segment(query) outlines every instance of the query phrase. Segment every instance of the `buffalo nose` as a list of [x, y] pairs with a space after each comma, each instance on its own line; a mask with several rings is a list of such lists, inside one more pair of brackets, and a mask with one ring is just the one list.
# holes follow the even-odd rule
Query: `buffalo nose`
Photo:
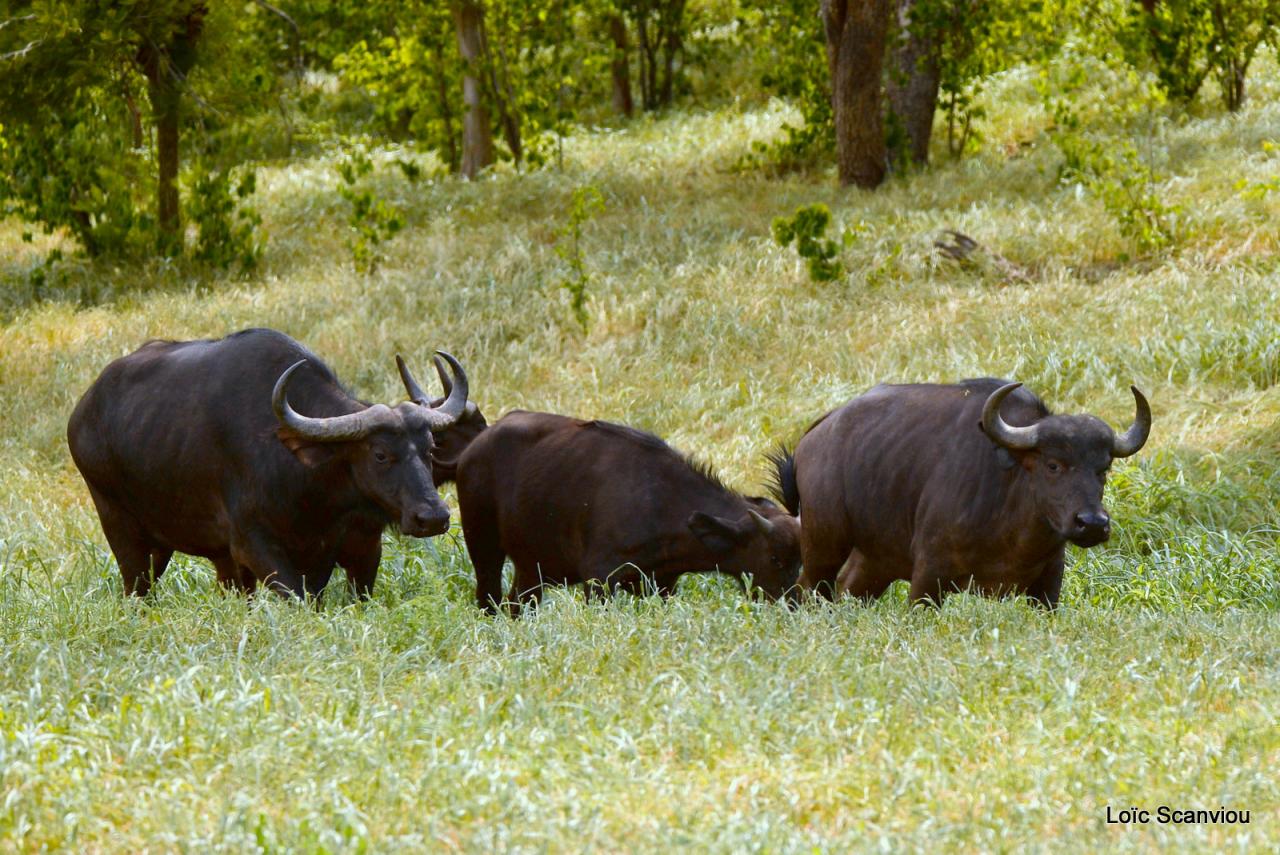
[[412, 512], [409, 516], [409, 524], [407, 533], [419, 537], [428, 537], [443, 534], [448, 530], [449, 522], [449, 515], [447, 511], [425, 509]]
[[1079, 529], [1087, 531], [1094, 531], [1105, 532], [1109, 530], [1110, 522], [1109, 516], [1103, 512], [1088, 512], [1076, 514], [1075, 519], [1076, 524]]

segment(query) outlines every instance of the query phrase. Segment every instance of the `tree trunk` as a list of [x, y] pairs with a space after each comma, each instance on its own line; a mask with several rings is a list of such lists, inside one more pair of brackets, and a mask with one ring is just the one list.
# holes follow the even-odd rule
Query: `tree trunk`
[[928, 164], [930, 139], [937, 104], [940, 80], [939, 40], [935, 32], [919, 27], [912, 31], [912, 13], [920, 0], [897, 0], [897, 21], [899, 29], [899, 41], [892, 55], [890, 74], [886, 88], [890, 111], [901, 125], [906, 135], [910, 158], [916, 165]]
[[475, 178], [480, 171], [493, 163], [495, 158], [489, 115], [484, 100], [482, 88], [481, 67], [484, 55], [483, 32], [483, 9], [477, 2], [463, 2], [453, 6], [453, 11], [460, 53], [464, 62], [463, 79], [463, 94], [464, 106], [461, 172], [468, 178]]
[[180, 242], [180, 214], [178, 180], [180, 157], [180, 96], [175, 86], [162, 74], [159, 79], [149, 81], [150, 97], [153, 112], [155, 116], [158, 176], [158, 204], [157, 213], [158, 223], [166, 241], [172, 243]]
[[483, 34], [483, 21], [482, 24], [482, 45], [485, 52], [485, 61], [490, 69], [491, 97], [498, 111], [499, 121], [507, 145], [517, 166], [522, 162], [522, 139], [516, 105], [515, 96], [510, 83], [509, 68], [501, 39], [496, 42], [497, 62], [489, 53], [489, 41]]
[[630, 78], [629, 49], [625, 23], [621, 15], [611, 15], [608, 20], [609, 33], [614, 45], [614, 50], [611, 65], [613, 107], [615, 111], [627, 117], [631, 117], [634, 110]]
[[635, 19], [637, 31], [639, 51], [638, 56], [642, 106], [644, 110], [650, 111], [656, 108], [656, 42], [650, 39], [649, 30], [649, 23], [646, 10], [642, 9], [636, 13]]
[[683, 23], [685, 0], [669, 0], [659, 13], [663, 51], [663, 75], [659, 97], [660, 103], [664, 106], [668, 106], [673, 102], [674, 94], [675, 61], [683, 46]]
[[123, 91], [129, 119], [129, 129], [132, 148], [139, 149], [143, 148], [145, 141], [141, 112], [127, 83]]
[[873, 189], [882, 182], [886, 173], [886, 150], [883, 126], [881, 80], [891, 0], [821, 0], [829, 68], [832, 84], [832, 101], [836, 139], [838, 173], [841, 184]]
[[[439, 72], [436, 76], [437, 85], [436, 90], [437, 104], [442, 120], [444, 136], [444, 153], [449, 173], [458, 172], [460, 165], [460, 158], [454, 122], [453, 111], [445, 74]], [[437, 69], [444, 69], [444, 59], [441, 44], [437, 41], [434, 46], [433, 51]]]
[[207, 8], [201, 3], [177, 22], [171, 39], [167, 44], [158, 47], [149, 43], [139, 50], [136, 59], [148, 82], [148, 94], [156, 127], [157, 165], [157, 219], [163, 251], [181, 251], [182, 245], [179, 189], [181, 96], [187, 73], [195, 66], [196, 50]]

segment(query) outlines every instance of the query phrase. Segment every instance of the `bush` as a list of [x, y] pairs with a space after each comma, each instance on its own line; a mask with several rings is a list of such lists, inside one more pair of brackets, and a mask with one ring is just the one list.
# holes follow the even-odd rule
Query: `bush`
[[805, 260], [811, 280], [817, 282], [831, 281], [840, 278], [844, 272], [843, 264], [837, 257], [839, 246], [835, 241], [824, 237], [831, 220], [831, 213], [827, 206], [820, 203], [798, 208], [793, 216], [775, 218], [772, 224], [773, 235], [778, 244], [784, 247], [794, 242], [799, 256]]

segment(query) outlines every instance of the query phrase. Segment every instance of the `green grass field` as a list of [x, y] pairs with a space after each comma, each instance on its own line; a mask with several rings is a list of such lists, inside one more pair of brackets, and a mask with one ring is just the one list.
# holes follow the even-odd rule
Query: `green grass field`
[[[244, 279], [160, 263], [120, 268], [72, 260], [52, 283], [35, 289], [24, 274], [58, 238], [21, 242], [21, 223], [0, 223], [0, 636], [0, 850], [154, 851], [647, 850], [776, 851], [1273, 850], [1280, 837], [1280, 191], [1252, 197], [1235, 186], [1274, 180], [1280, 158], [1280, 69], [1267, 57], [1252, 75], [1250, 105], [1237, 117], [1202, 104], [1185, 121], [1157, 116], [1141, 145], [1162, 171], [1161, 198], [1181, 206], [1179, 243], [1158, 255], [1138, 255], [1093, 196], [1055, 183], [1056, 160], [1029, 71], [1007, 73], [988, 90], [984, 151], [867, 193], [837, 190], [829, 173], [772, 177], [733, 166], [791, 115], [784, 106], [754, 102], [579, 134], [567, 141], [565, 169], [408, 185], [395, 169], [381, 172], [380, 195], [405, 210], [408, 223], [372, 277], [353, 272], [332, 162], [323, 156], [264, 169], [256, 198], [270, 240], [260, 269]], [[939, 613], [908, 609], [901, 585], [875, 606], [810, 604], [796, 610], [746, 600], [727, 580], [688, 579], [672, 602], [625, 596], [601, 604], [561, 591], [521, 621], [479, 615], [460, 531], [428, 542], [392, 536], [373, 601], [355, 605], [336, 581], [316, 611], [267, 595], [248, 600], [220, 592], [206, 563], [179, 557], [146, 603], [122, 600], [119, 575], [64, 443], [65, 422], [76, 399], [106, 363], [151, 337], [215, 337], [253, 324], [280, 328], [314, 348], [360, 396], [398, 401], [397, 351], [426, 374], [430, 351], [443, 346], [465, 361], [476, 400], [491, 418], [517, 406], [631, 422], [714, 464], [734, 487], [757, 490], [765, 477], [763, 452], [874, 383], [997, 375], [1020, 378], [1059, 411], [1092, 411], [1121, 426], [1132, 417], [1131, 381], [1151, 398], [1156, 425], [1146, 450], [1117, 465], [1107, 493], [1117, 532], [1104, 548], [1070, 551], [1063, 611], [1050, 617], [1024, 604], [954, 596]], [[821, 200], [856, 234], [841, 282], [811, 284], [794, 252], [772, 243], [770, 219]], [[592, 326], [581, 332], [558, 285], [566, 269], [553, 247], [574, 189], [596, 185], [608, 207], [584, 228]], [[962, 230], [1031, 272], [1028, 283], [940, 260], [931, 242], [944, 227]], [[1250, 825], [1106, 825], [1105, 809], [1161, 806], [1250, 810]]]

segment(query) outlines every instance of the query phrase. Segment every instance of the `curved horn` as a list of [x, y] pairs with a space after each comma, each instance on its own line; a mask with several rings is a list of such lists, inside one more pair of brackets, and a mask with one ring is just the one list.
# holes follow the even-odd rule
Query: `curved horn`
[[1141, 449], [1147, 440], [1150, 432], [1152, 421], [1152, 415], [1148, 402], [1136, 386], [1131, 386], [1131, 390], [1134, 396], [1136, 405], [1136, 414], [1134, 422], [1124, 434], [1114, 439], [1111, 453], [1114, 458], [1121, 458], [1131, 456]]
[[410, 399], [415, 403], [424, 406], [428, 406], [429, 397], [415, 380], [402, 356], [397, 353], [396, 360], [399, 373]]
[[774, 524], [764, 516], [753, 509], [748, 509], [748, 513], [753, 521], [755, 526], [760, 533], [767, 537], [774, 531]]
[[445, 396], [449, 395], [452, 390], [452, 382], [447, 373], [445, 364], [443, 360], [438, 354], [433, 357], [433, 364], [440, 380]]
[[984, 406], [981, 423], [984, 431], [993, 441], [1011, 450], [1027, 450], [1035, 447], [1038, 440], [1038, 430], [1036, 426], [1016, 427], [1008, 425], [999, 414], [1000, 406], [1006, 397], [1023, 384], [1011, 383], [998, 389], [989, 396]]
[[465, 371], [457, 360], [447, 352], [436, 351], [449, 365], [453, 373], [453, 381], [446, 387], [448, 390], [446, 399], [437, 407], [426, 408], [431, 431], [443, 430], [453, 424], [467, 409], [469, 386]]
[[359, 412], [341, 416], [324, 418], [313, 418], [300, 415], [288, 404], [286, 389], [292, 374], [308, 360], [303, 359], [295, 363], [285, 370], [275, 384], [272, 396], [272, 405], [279, 422], [307, 440], [324, 442], [353, 440], [361, 438], [377, 427], [388, 422], [392, 412], [384, 405], [375, 405]]
[[[452, 391], [452, 381], [448, 376], [444, 362], [438, 355], [433, 357], [433, 363], [441, 382], [445, 395], [448, 396]], [[464, 411], [464, 418], [473, 419], [478, 412], [478, 406], [472, 401], [468, 399]]]

